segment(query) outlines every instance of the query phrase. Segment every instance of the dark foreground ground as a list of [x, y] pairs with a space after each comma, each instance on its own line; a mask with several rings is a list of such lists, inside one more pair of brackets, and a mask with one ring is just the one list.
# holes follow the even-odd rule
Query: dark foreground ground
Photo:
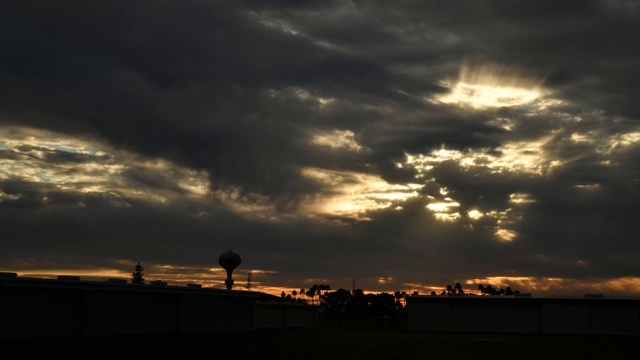
[[640, 337], [622, 336], [545, 335], [410, 332], [400, 329], [368, 329], [316, 328], [312, 329], [260, 329], [253, 332], [105, 336], [96, 337], [29, 339], [0, 339], [1, 358], [12, 359], [56, 358], [73, 359], [234, 359], [324, 359], [415, 359], [581, 359], [639, 359]]

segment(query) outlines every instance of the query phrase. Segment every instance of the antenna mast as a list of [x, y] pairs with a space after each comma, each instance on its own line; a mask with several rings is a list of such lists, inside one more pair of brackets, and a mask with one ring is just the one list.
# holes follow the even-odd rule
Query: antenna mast
[[247, 275], [247, 283], [246, 287], [248, 291], [251, 288], [252, 284], [252, 271], [249, 271]]

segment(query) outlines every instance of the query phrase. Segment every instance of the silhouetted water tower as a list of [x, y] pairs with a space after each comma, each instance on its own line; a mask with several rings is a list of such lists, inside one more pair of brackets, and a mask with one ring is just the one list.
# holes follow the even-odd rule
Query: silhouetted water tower
[[221, 266], [225, 269], [227, 273], [227, 277], [225, 281], [226, 286], [228, 290], [231, 290], [235, 280], [232, 279], [232, 273], [234, 269], [240, 265], [241, 261], [241, 257], [236, 253], [230, 250], [220, 255], [218, 261]]

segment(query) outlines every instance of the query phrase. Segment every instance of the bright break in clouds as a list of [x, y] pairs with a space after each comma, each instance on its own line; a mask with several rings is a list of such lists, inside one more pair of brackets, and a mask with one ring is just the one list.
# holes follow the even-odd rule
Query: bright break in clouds
[[177, 2], [43, 1], [9, 1], [3, 5], [1, 38], [4, 48], [0, 63], [0, 223], [3, 229], [0, 270], [27, 276], [79, 275], [84, 278], [130, 277], [136, 263], [141, 262], [148, 277], [175, 284], [196, 283], [223, 288], [226, 273], [217, 263], [218, 255], [231, 249], [244, 259], [234, 274], [237, 288], [251, 275], [251, 289], [276, 293], [328, 283], [332, 289], [357, 287], [371, 292], [417, 291], [424, 295], [458, 282], [470, 292], [482, 284], [540, 294], [640, 294], [640, 246], [636, 224], [640, 210], [640, 42], [640, 4], [636, 1], [475, 1], [471, 2], [279, 1], [185, 1]]

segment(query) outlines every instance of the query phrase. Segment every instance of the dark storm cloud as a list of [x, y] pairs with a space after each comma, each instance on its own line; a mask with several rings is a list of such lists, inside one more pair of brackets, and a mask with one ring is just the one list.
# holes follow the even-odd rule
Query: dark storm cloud
[[[85, 152], [25, 141], [18, 145], [0, 138], [0, 158], [12, 167], [0, 167], [0, 206], [3, 227], [17, 234], [2, 262], [15, 266], [30, 259], [62, 259], [67, 253], [79, 263], [109, 265], [112, 261], [145, 255], [149, 262], [209, 266], [215, 254], [230, 246], [241, 252], [247, 266], [297, 276], [278, 280], [299, 289], [302, 279], [346, 281], [356, 273], [374, 288], [376, 278], [393, 277], [397, 287], [410, 279], [423, 284], [496, 276], [637, 276], [634, 215], [639, 214], [638, 108], [640, 5], [634, 1], [476, 1], [472, 2], [284, 1], [228, 2], [217, 1], [137, 2], [122, 4], [108, 1], [6, 2], [1, 16], [0, 125], [52, 131], [60, 137], [95, 144], [95, 149]], [[344, 191], [336, 185], [341, 172], [372, 176], [393, 185], [422, 184], [417, 197], [389, 200], [390, 206], [367, 210], [368, 222], [334, 213], [302, 217], [304, 207]], [[544, 92], [537, 104], [475, 108], [436, 101], [450, 92], [465, 65], [471, 73], [490, 64], [497, 83], [515, 80]], [[459, 219], [441, 222], [424, 208], [434, 201], [458, 201]], [[321, 135], [331, 136], [337, 130], [352, 137], [359, 149], [313, 143]], [[214, 196], [193, 196], [201, 177], [207, 178], [213, 195], [226, 194], [237, 208]], [[408, 156], [426, 155], [429, 171], [403, 165]], [[459, 158], [430, 159], [428, 154], [443, 148], [472, 161], [463, 164]], [[516, 241], [495, 241], [498, 228], [518, 233]], [[331, 170], [326, 181], [305, 175], [303, 169]], [[6, 130], [7, 139], [21, 137], [19, 130]], [[468, 214], [474, 210], [487, 214], [474, 220]], [[358, 182], [343, 175], [348, 186]]]

